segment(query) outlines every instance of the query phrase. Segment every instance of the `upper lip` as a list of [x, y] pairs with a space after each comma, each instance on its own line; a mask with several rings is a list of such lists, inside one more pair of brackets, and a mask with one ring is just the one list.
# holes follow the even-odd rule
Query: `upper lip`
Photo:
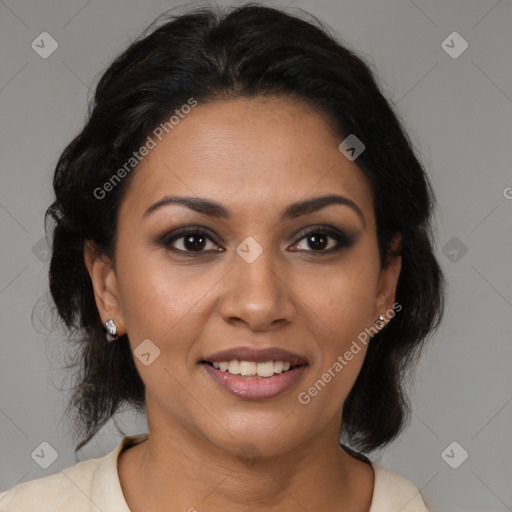
[[234, 360], [259, 362], [274, 361], [279, 361], [288, 362], [292, 365], [298, 365], [307, 364], [307, 360], [299, 355], [290, 351], [276, 347], [257, 349], [245, 346], [231, 348], [217, 352], [206, 357], [201, 361], [206, 362], [222, 362]]

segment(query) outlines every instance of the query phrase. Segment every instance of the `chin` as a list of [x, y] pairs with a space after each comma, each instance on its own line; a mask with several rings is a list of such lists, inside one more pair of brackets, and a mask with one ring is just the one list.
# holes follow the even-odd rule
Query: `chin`
[[[233, 455], [248, 456], [276, 456], [294, 448], [304, 434], [301, 425], [295, 425], [291, 423], [297, 419], [297, 415], [280, 412], [275, 414], [263, 413], [254, 414], [248, 413], [233, 414], [226, 421], [221, 417], [217, 417], [218, 422], [208, 422], [208, 432], [203, 431], [203, 435], [218, 448]], [[218, 426], [213, 432], [212, 425]]]

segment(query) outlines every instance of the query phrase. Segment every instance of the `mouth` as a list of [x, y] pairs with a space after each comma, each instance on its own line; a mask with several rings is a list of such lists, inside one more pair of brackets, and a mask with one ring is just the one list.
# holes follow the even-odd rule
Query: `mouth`
[[206, 374], [225, 391], [239, 398], [254, 400], [266, 399], [278, 396], [294, 387], [308, 365], [307, 361], [304, 357], [282, 349], [274, 348], [256, 350], [248, 347], [240, 347], [219, 352], [199, 361]]

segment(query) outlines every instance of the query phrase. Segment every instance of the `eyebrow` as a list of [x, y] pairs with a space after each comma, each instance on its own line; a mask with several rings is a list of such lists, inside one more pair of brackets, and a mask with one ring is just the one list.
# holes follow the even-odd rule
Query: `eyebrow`
[[[159, 209], [172, 204], [176, 204], [184, 206], [199, 213], [212, 217], [230, 219], [233, 215], [231, 211], [218, 202], [209, 199], [203, 198], [183, 196], [183, 197], [166, 195], [146, 209], [142, 217], [144, 218]], [[358, 205], [350, 199], [339, 195], [332, 194], [326, 196], [316, 197], [293, 203], [286, 207], [282, 213], [281, 220], [293, 219], [297, 217], [315, 212], [324, 208], [330, 205], [337, 204], [348, 206], [360, 217], [364, 226], [366, 227], [364, 215]]]

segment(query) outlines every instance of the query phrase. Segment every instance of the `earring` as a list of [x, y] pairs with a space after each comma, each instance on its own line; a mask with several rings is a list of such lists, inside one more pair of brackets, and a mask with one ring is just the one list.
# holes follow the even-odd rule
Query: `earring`
[[113, 319], [109, 319], [105, 324], [105, 328], [108, 332], [105, 334], [107, 342], [111, 342], [118, 338], [116, 325], [115, 324]]
[[[377, 321], [376, 320], [375, 325], [380, 329], [382, 329], [385, 325], [384, 321], [385, 319], [384, 315], [380, 314]], [[383, 325], [378, 325], [379, 323]]]

